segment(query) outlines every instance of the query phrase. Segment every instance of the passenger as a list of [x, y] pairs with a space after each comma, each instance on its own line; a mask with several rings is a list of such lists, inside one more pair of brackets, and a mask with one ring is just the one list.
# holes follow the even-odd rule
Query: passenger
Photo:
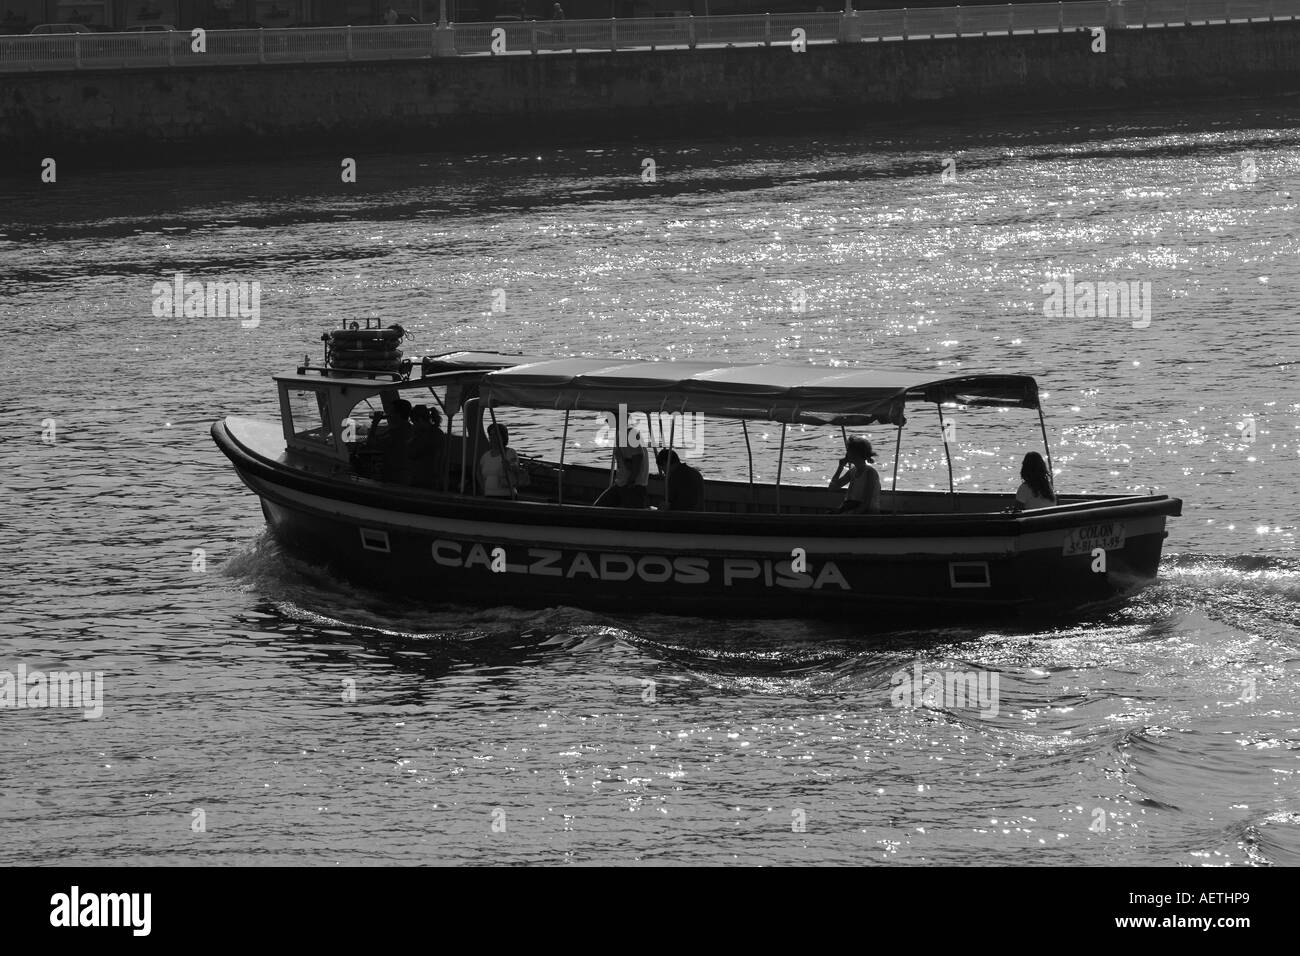
[[615, 468], [613, 483], [595, 501], [596, 506], [644, 509], [647, 505], [647, 495], [649, 475], [649, 455], [638, 429], [629, 429], [626, 443], [613, 449]]
[[438, 411], [419, 404], [412, 411], [411, 459], [414, 485], [422, 488], [442, 491], [445, 487], [445, 461], [447, 440], [440, 427], [441, 417]]
[[[412, 480], [410, 449], [412, 430], [410, 418], [411, 404], [403, 399], [395, 399], [390, 405], [388, 428], [380, 434], [376, 442], [382, 453], [380, 473], [381, 480], [401, 484], [410, 484]], [[378, 428], [372, 428], [372, 436], [377, 432]]]
[[829, 487], [837, 490], [847, 486], [843, 503], [835, 513], [840, 514], [879, 514], [881, 486], [879, 476], [870, 463], [874, 461], [875, 457], [871, 444], [866, 438], [856, 436], [846, 441], [846, 454], [839, 462]]
[[507, 427], [497, 422], [488, 426], [487, 433], [491, 447], [479, 459], [477, 473], [479, 489], [483, 495], [496, 498], [511, 498], [515, 496], [514, 489], [520, 486], [525, 474], [518, 461], [517, 452], [508, 446], [509, 438]]
[[387, 425], [385, 421], [385, 413], [382, 411], [374, 411], [371, 416], [370, 427], [366, 436], [365, 445], [371, 448], [377, 448], [380, 446], [382, 437], [387, 433]]
[[660, 472], [665, 478], [667, 493], [663, 508], [672, 511], [697, 511], [703, 509], [705, 482], [699, 470], [682, 462], [674, 450], [664, 448], [657, 453], [656, 460]]
[[1046, 463], [1038, 452], [1029, 452], [1024, 457], [1020, 472], [1022, 482], [1017, 491], [1012, 507], [1013, 511], [1029, 510], [1053, 507], [1058, 503]]

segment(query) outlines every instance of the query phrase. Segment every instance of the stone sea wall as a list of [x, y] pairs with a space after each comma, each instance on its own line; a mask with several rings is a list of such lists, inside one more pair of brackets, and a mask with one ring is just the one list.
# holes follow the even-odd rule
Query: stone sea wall
[[1094, 52], [1090, 32], [811, 46], [801, 54], [785, 46], [605, 53], [486, 56], [354, 63], [217, 66], [0, 74], [0, 156], [6, 164], [58, 153], [155, 161], [189, 152], [264, 153], [329, 150], [346, 155], [380, 147], [455, 148], [563, 141], [791, 131], [809, 123], [853, 129], [863, 123], [938, 115], [976, 115], [1025, 110], [1069, 110], [1212, 96], [1285, 93], [1300, 90], [1300, 24], [1279, 22], [1162, 29], [1108, 29], [1105, 53]]

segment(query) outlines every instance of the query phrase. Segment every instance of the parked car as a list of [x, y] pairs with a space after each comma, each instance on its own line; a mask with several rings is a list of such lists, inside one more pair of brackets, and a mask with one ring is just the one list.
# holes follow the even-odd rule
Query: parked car
[[179, 31], [175, 26], [168, 24], [136, 24], [121, 28], [121, 32], [131, 34], [136, 38], [129, 48], [142, 54], [157, 55], [165, 53], [180, 53], [189, 49], [191, 40], [189, 31]]
[[88, 26], [78, 23], [54, 23], [52, 24], [41, 24], [36, 26], [30, 31], [30, 35], [55, 35], [94, 32]]

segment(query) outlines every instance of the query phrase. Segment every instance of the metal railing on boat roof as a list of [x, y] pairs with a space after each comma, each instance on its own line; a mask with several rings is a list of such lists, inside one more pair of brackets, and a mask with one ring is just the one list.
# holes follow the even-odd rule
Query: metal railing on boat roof
[[440, 365], [438, 356], [402, 360], [396, 370], [361, 369], [346, 368], [327, 364], [315, 364], [310, 359], [295, 368], [295, 375], [322, 381], [354, 382], [361, 381], [396, 387], [408, 384], [415, 385], [427, 380], [436, 379], [443, 383], [461, 377], [472, 378], [499, 370], [504, 366], [497, 364], [450, 366]]
[[1076, 0], [1056, 3], [1022, 3], [932, 8], [721, 16], [328, 27], [206, 31], [202, 53], [190, 32], [83, 33], [0, 37], [0, 72], [75, 70], [424, 59], [434, 57], [520, 55], [770, 46], [789, 47], [799, 29], [809, 44], [910, 41], [950, 38], [1078, 32], [1104, 26], [1110, 29], [1141, 29], [1300, 20], [1300, 0]]

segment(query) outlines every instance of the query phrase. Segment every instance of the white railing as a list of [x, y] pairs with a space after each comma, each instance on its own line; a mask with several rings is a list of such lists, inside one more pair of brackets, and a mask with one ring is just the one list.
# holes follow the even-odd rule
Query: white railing
[[355, 27], [206, 31], [206, 51], [196, 52], [189, 32], [98, 33], [0, 37], [0, 72], [235, 64], [328, 62], [358, 60], [719, 47], [724, 46], [790, 45], [794, 31], [801, 28], [808, 43], [919, 40], [945, 37], [1072, 32], [1096, 27], [1157, 28], [1209, 24], [1300, 19], [1300, 0], [1077, 0], [1063, 3], [1025, 3], [804, 14], [509, 22]]

